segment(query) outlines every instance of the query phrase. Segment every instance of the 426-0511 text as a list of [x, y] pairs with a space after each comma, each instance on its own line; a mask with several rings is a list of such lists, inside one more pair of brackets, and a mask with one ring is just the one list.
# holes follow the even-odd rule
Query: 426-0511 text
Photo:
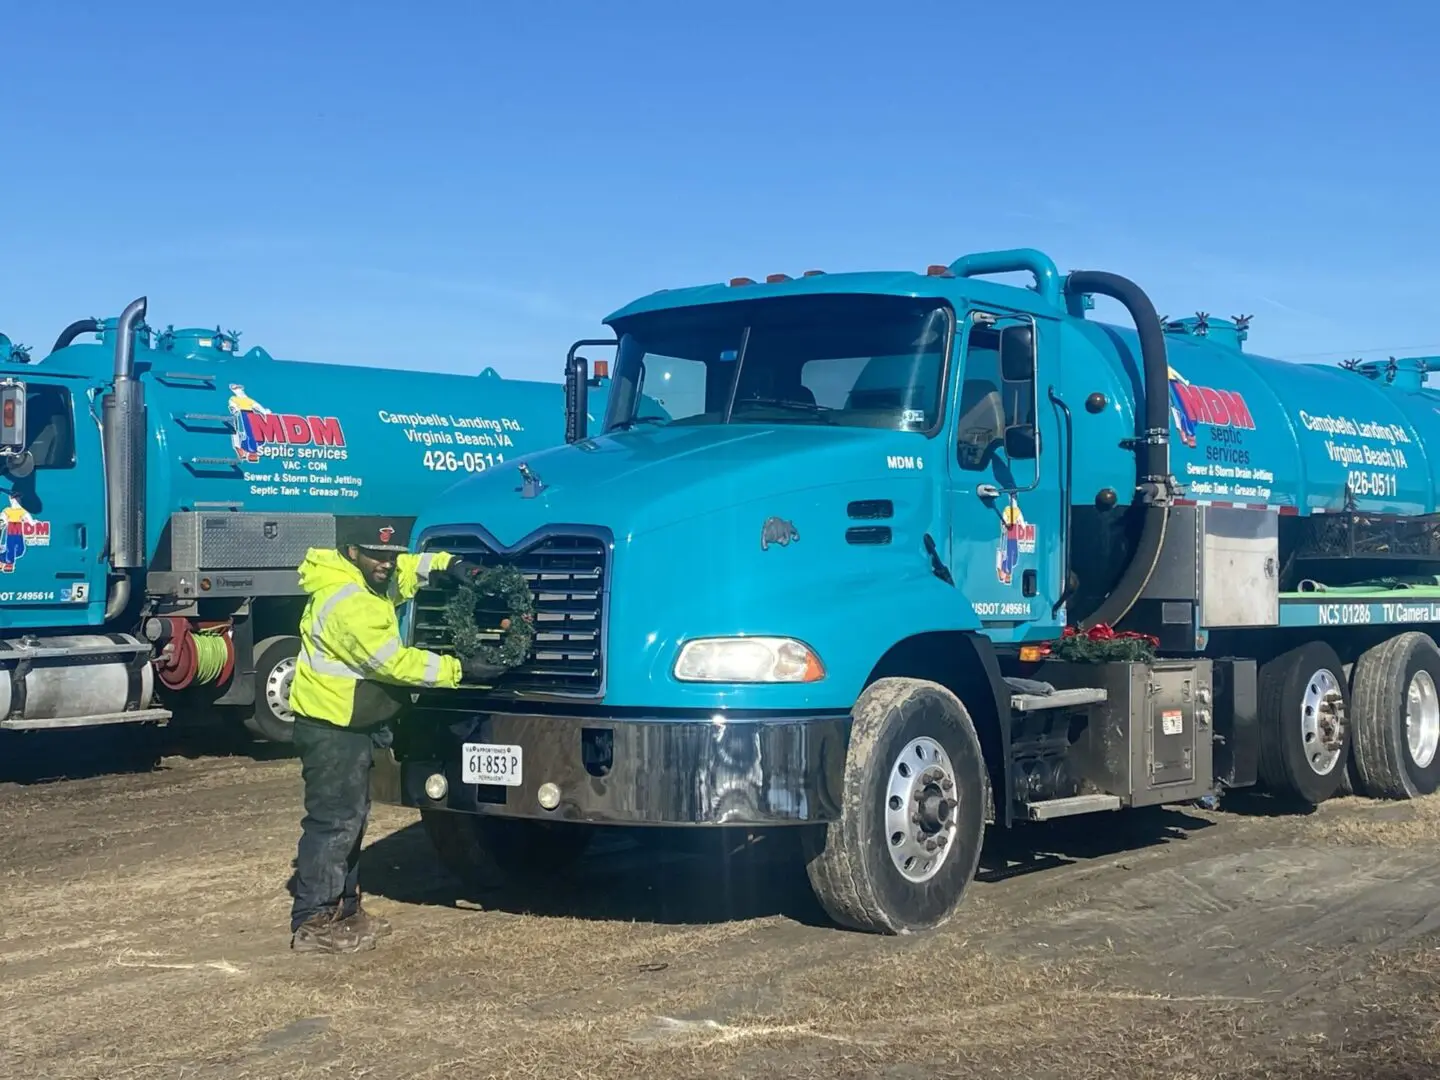
[[458, 453], [450, 451], [427, 450], [424, 455], [423, 461], [426, 468], [436, 471], [456, 471], [481, 472], [504, 462], [504, 455], [485, 452], [470, 452]]
[[1359, 496], [1384, 497], [1394, 497], [1398, 495], [1398, 476], [1394, 473], [1375, 471], [1366, 471], [1352, 470], [1347, 475], [1347, 483], [1352, 493]]

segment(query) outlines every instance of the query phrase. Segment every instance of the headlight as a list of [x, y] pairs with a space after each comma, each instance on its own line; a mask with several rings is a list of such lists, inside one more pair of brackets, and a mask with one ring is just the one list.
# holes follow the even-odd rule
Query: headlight
[[681, 681], [743, 683], [810, 683], [824, 678], [825, 670], [818, 656], [805, 644], [795, 639], [782, 637], [735, 637], [731, 638], [699, 638], [686, 643], [681, 650], [674, 666], [674, 677]]

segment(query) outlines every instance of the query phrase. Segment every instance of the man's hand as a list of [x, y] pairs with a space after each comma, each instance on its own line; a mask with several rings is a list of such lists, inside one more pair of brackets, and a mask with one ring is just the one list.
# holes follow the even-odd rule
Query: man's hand
[[446, 566], [440, 583], [455, 586], [465, 584], [470, 584], [473, 580], [484, 568], [481, 564], [460, 558], [455, 558]]
[[487, 663], [475, 655], [462, 660], [462, 682], [469, 684], [488, 684], [506, 671], [504, 667]]

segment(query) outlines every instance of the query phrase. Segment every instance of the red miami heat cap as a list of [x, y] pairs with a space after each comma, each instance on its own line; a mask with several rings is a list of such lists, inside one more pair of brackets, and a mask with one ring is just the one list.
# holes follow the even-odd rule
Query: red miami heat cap
[[350, 546], [376, 551], [405, 552], [409, 550], [409, 540], [414, 521], [413, 517], [374, 516], [339, 516], [336, 520], [336, 545], [342, 548]]

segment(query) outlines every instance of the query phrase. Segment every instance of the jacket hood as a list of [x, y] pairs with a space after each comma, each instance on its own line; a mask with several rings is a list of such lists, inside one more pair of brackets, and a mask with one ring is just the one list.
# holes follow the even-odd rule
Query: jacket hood
[[365, 587], [366, 583], [359, 569], [335, 549], [310, 548], [298, 569], [301, 588], [308, 594], [312, 595], [322, 590], [349, 583]]

